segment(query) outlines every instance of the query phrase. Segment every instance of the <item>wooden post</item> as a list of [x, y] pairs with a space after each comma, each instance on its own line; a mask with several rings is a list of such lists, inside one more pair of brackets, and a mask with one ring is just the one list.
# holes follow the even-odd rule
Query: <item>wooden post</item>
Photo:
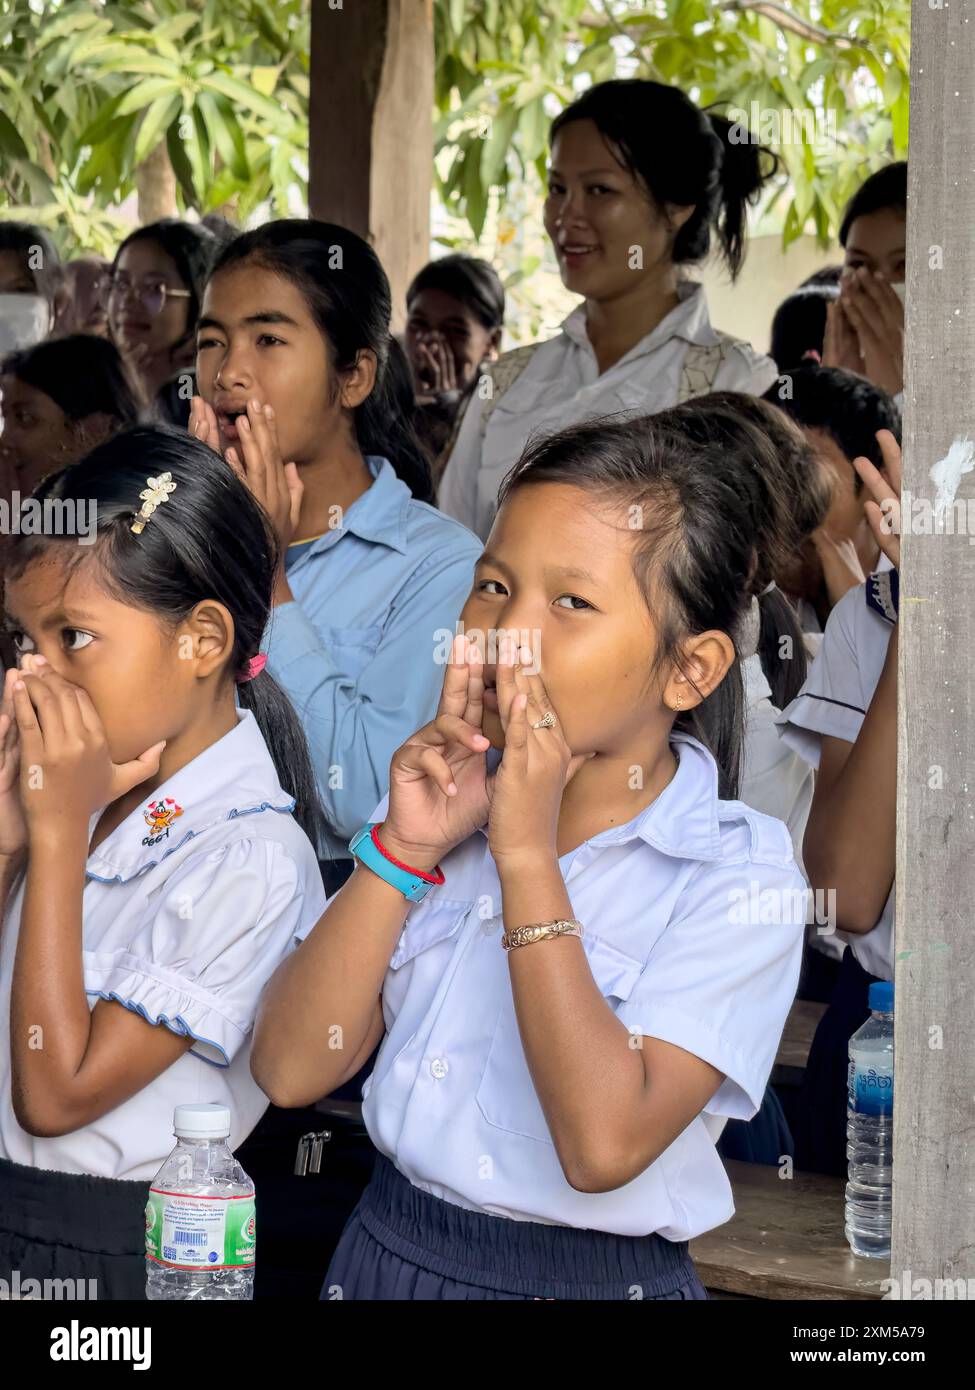
[[433, 49], [432, 0], [312, 0], [309, 183], [310, 215], [348, 227], [368, 239], [383, 262], [392, 286], [394, 328], [401, 328], [405, 314], [405, 292], [410, 279], [429, 258], [429, 221], [433, 151]]
[[[975, 442], [975, 136], [975, 0], [914, 0], [912, 19], [911, 114], [909, 159], [904, 496], [913, 499], [911, 519], [903, 507], [900, 621], [895, 1048], [894, 1195], [891, 1275], [902, 1297], [939, 1297], [936, 1280], [975, 1280], [975, 711]], [[931, 533], [925, 518], [940, 498], [955, 533]]]

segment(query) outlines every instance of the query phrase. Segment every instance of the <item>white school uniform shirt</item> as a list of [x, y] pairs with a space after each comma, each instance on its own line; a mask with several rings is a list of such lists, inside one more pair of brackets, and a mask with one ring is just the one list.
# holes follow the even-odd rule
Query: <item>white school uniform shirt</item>
[[814, 771], [807, 761], [781, 738], [776, 721], [780, 713], [772, 698], [772, 691], [762, 668], [760, 656], [756, 653], [742, 661], [746, 717], [740, 798], [746, 805], [783, 821], [789, 830], [797, 862], [801, 865], [802, 840], [812, 801], [814, 782]]
[[[746, 711], [740, 799], [757, 810], [782, 820], [789, 830], [797, 863], [803, 871], [802, 844], [813, 798], [816, 773], [804, 756], [783, 739], [778, 721], [781, 712], [772, 700], [772, 692], [761, 666], [761, 660], [757, 653], [742, 662]], [[813, 916], [807, 925], [807, 941], [812, 948], [834, 960], [840, 960], [849, 938], [842, 932], [821, 933], [822, 921]]]
[[[416, 1187], [459, 1206], [504, 1217], [640, 1236], [654, 1232], [679, 1242], [726, 1221], [734, 1212], [731, 1190], [712, 1137], [725, 1117], [753, 1117], [762, 1098], [799, 975], [806, 894], [785, 826], [736, 802], [718, 801], [716, 764], [700, 743], [676, 734], [677, 773], [655, 802], [626, 825], [605, 830], [561, 858], [560, 864], [594, 980], [616, 1015], [631, 1032], [664, 1039], [706, 1060], [727, 1076], [706, 1108], [645, 1172], [614, 1192], [591, 1194], [574, 1190], [564, 1176], [527, 1066], [516, 1020], [507, 959], [502, 946], [501, 886], [484, 831], [477, 832], [443, 859], [444, 884], [411, 909], [385, 978], [382, 998], [387, 1034], [364, 1093], [363, 1117], [373, 1142]], [[765, 891], [774, 899], [764, 926], [753, 909]]]
[[[887, 654], [892, 626], [866, 603], [864, 584], [849, 590], [830, 612], [820, 649], [799, 694], [778, 717], [783, 739], [812, 765], [818, 767], [823, 734], [855, 743], [878, 684]], [[865, 934], [847, 934], [850, 948], [863, 969], [882, 980], [893, 981], [894, 890], [893, 885], [876, 926]]]
[[[549, 432], [607, 414], [648, 415], [677, 404], [685, 358], [691, 344], [716, 345], [722, 340], [710, 324], [704, 287], [688, 280], [679, 285], [680, 302], [656, 327], [602, 375], [586, 330], [585, 305], [581, 304], [562, 322], [558, 336], [537, 346], [523, 371], [495, 404], [482, 436], [481, 414], [484, 403], [476, 391], [472, 395], [439, 488], [438, 505], [485, 540], [493, 522], [500, 482], [520, 455], [530, 436]], [[761, 396], [779, 376], [773, 360], [758, 353], [747, 344], [727, 339], [713, 385], [702, 383], [701, 390], [733, 390]]]
[[244, 1141], [269, 1103], [249, 1072], [251, 1036], [259, 995], [298, 931], [312, 928], [323, 910], [325, 897], [314, 849], [291, 814], [294, 799], [281, 788], [269, 752], [251, 711], [239, 711], [237, 726], [174, 775], [133, 812], [88, 857], [83, 902], [83, 981], [91, 1009], [101, 999], [114, 999], [152, 1023], [195, 1039], [192, 1047], [145, 1088], [84, 1128], [60, 1137], [36, 1138], [20, 1128], [12, 1107], [9, 1026], [11, 980], [24, 893], [23, 881], [4, 916], [0, 947], [0, 1156], [36, 1168], [111, 1178], [150, 1181], [174, 1145], [172, 1122], [176, 1104], [215, 1101], [231, 1109], [231, 1149]]

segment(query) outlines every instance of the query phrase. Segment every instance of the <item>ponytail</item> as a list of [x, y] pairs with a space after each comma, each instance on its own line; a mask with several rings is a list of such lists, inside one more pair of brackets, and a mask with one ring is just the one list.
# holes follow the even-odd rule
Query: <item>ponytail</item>
[[395, 337], [390, 336], [385, 367], [377, 377], [376, 386], [356, 412], [356, 434], [362, 453], [387, 457], [400, 480], [405, 483], [416, 500], [434, 504], [435, 496], [430, 460], [418, 436], [414, 423], [414, 386], [409, 362], [404, 349]]
[[309, 751], [303, 728], [289, 698], [267, 670], [263, 669], [259, 674], [237, 685], [239, 707], [251, 711], [266, 743], [281, 785], [295, 799], [294, 818], [315, 847], [322, 843], [326, 826], [326, 818], [322, 809]]
[[702, 111], [677, 86], [637, 79], [617, 79], [591, 86], [552, 122], [550, 140], [570, 121], [589, 120], [595, 124], [615, 157], [641, 183], [659, 210], [669, 205], [694, 209], [675, 235], [672, 251], [673, 264], [696, 263], [709, 255], [711, 229], [715, 231], [723, 257], [734, 280], [743, 262], [747, 229], [746, 204], [755, 200], [780, 163], [773, 153], [755, 142], [747, 131], [715, 113]]
[[[738, 123], [733, 124], [725, 117], [714, 112], [707, 112], [710, 125], [721, 144], [722, 154], [719, 171], [719, 196], [713, 223], [731, 278], [736, 279], [744, 259], [747, 228], [746, 206], [757, 200], [765, 183], [773, 176], [778, 166], [778, 157], [771, 151], [754, 141]], [[735, 139], [736, 133], [745, 138]]]
[[806, 678], [808, 662], [804, 639], [795, 610], [787, 598], [776, 585], [759, 596], [760, 623], [757, 650], [763, 671], [772, 693], [772, 701], [780, 711], [784, 709], [797, 695]]
[[718, 796], [724, 800], [737, 800], [739, 795], [744, 741], [745, 707], [741, 662], [737, 657], [721, 682], [703, 701], [692, 709], [680, 715], [674, 724], [675, 730], [689, 734], [703, 744], [713, 756], [718, 769]]

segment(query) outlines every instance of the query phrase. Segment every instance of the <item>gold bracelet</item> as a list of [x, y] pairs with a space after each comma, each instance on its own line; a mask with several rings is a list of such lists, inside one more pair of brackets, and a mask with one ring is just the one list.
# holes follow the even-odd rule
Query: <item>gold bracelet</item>
[[505, 933], [502, 937], [501, 943], [505, 951], [541, 940], [567, 936], [581, 937], [583, 933], [582, 924], [575, 920], [557, 920], [550, 922], [527, 925], [515, 928]]

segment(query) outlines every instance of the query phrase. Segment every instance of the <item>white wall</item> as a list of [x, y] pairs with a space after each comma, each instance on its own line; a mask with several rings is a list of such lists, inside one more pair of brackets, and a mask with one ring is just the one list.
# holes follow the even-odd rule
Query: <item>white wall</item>
[[783, 252], [779, 234], [749, 238], [746, 258], [737, 282], [732, 286], [725, 270], [717, 263], [695, 271], [695, 278], [701, 278], [706, 285], [711, 321], [715, 327], [749, 342], [759, 351], [767, 352], [772, 318], [780, 302], [809, 275], [824, 266], [843, 263], [842, 249], [837, 246], [824, 251], [813, 236], [805, 236], [794, 242]]

